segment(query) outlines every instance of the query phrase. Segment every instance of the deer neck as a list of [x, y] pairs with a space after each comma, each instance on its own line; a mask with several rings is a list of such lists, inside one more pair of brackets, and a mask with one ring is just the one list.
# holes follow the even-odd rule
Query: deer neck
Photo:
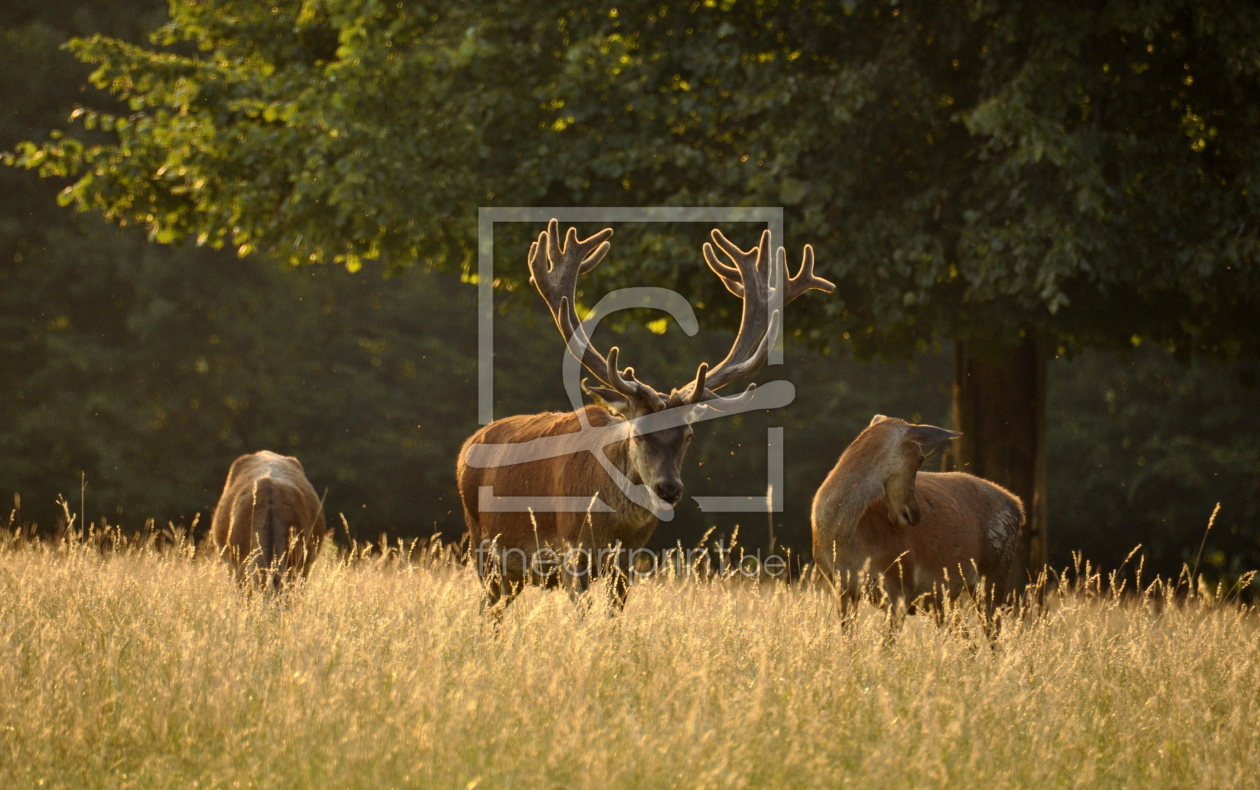
[[884, 497], [884, 486], [871, 451], [878, 448], [868, 447], [860, 435], [843, 454], [829, 475], [825, 485], [830, 495], [821, 505], [819, 515], [827, 531], [826, 542], [834, 543], [837, 552], [848, 554], [847, 550], [855, 544], [858, 527], [862, 517], [871, 505]]

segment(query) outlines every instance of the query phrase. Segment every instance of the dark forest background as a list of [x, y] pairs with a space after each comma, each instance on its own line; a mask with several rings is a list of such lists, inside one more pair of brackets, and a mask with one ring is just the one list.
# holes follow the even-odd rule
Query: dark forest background
[[[476, 429], [476, 286], [453, 275], [367, 264], [355, 273], [331, 264], [292, 269], [267, 258], [153, 243], [142, 234], [57, 205], [58, 183], [2, 167], [0, 184], [0, 493], [21, 496], [19, 519], [55, 528], [60, 494], [87, 518], [139, 528], [148, 520], [205, 526], [232, 458], [264, 447], [300, 457], [335, 524], [342, 513], [356, 538], [460, 536], [464, 528], [453, 482], [459, 443]], [[1070, 565], [1074, 551], [1103, 566], [1115, 566], [1140, 542], [1149, 566], [1166, 573], [1195, 558], [1212, 507], [1222, 504], [1202, 565], [1230, 574], [1260, 564], [1260, 407], [1255, 363], [1175, 359], [1161, 348], [1140, 344], [1125, 353], [1087, 352], [1048, 361], [1048, 516], [1052, 565]], [[954, 348], [941, 344], [909, 359], [858, 361], [843, 353], [822, 354], [789, 338], [785, 366], [765, 369], [759, 380], [787, 378], [797, 386], [797, 400], [784, 411], [704, 423], [684, 473], [688, 494], [759, 494], [765, 478], [765, 428], [786, 427], [786, 511], [772, 517], [777, 541], [798, 554], [808, 551], [809, 500], [841, 451], [876, 412], [949, 426]], [[21, 2], [0, 6], [0, 150], [48, 136], [90, 92], [97, 105], [109, 104], [86, 83], [89, 70], [62, 47], [69, 37], [100, 33], [136, 41], [164, 19], [159, 2]], [[496, 415], [567, 407], [558, 377], [563, 345], [537, 297], [519, 292], [503, 296], [496, 325]], [[707, 330], [689, 339], [673, 324], [658, 333], [633, 320], [602, 328], [598, 343], [622, 346], [624, 360], [660, 389], [689, 380], [698, 362], [722, 357], [731, 336]], [[708, 519], [687, 499], [676, 521], [657, 530], [656, 545], [691, 544], [713, 525], [751, 545], [766, 545], [770, 527], [764, 513]], [[526, 228], [507, 228], [496, 238], [496, 268], [524, 267]], [[619, 228], [611, 256], [647, 255], [630, 228]], [[675, 234], [695, 250], [696, 277], [708, 277], [698, 251], [705, 228], [678, 226]], [[759, 230], [727, 228], [748, 247]], [[788, 226], [789, 247], [804, 244]]]

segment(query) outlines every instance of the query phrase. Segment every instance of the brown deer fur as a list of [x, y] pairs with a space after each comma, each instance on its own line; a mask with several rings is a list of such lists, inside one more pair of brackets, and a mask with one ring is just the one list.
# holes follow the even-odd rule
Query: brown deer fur
[[[578, 433], [579, 421], [573, 412], [510, 416], [485, 426], [466, 441], [459, 455], [457, 478], [473, 549], [482, 568], [491, 558], [487, 550], [521, 549], [528, 558], [541, 546], [561, 551], [570, 547], [602, 547], [618, 545], [627, 551], [617, 552], [618, 569], [623, 572], [614, 576], [614, 592], [619, 604], [624, 593], [628, 551], [644, 546], [659, 522], [655, 514], [629, 500], [596, 462], [585, 452], [519, 464], [485, 468], [470, 467], [465, 460], [469, 448], [476, 444], [511, 444], [543, 437]], [[615, 512], [480, 512], [478, 499], [480, 486], [492, 486], [495, 497], [547, 495], [581, 498], [593, 502], [596, 495]], [[636, 485], [644, 481], [630, 459], [628, 423], [599, 406], [589, 405], [583, 409], [592, 428], [621, 424], [627, 426], [626, 440], [609, 444], [601, 452]], [[487, 580], [488, 603], [492, 605], [527, 581], [525, 567], [510, 560], [497, 571], [502, 577]], [[560, 581], [559, 572], [540, 580], [547, 584]]]
[[[1019, 498], [997, 485], [969, 474], [917, 472], [923, 458], [920, 440], [937, 441], [959, 435], [930, 426], [917, 426], [879, 416], [847, 448], [814, 497], [812, 514], [813, 554], [817, 567], [833, 585], [839, 597], [842, 613], [849, 617], [866, 584], [884, 589], [885, 601], [906, 603], [912, 612], [916, 600], [925, 596], [938, 605], [934, 592], [943, 591], [952, 598], [984, 581], [988, 612], [1007, 597], [1007, 577], [1025, 511]], [[927, 435], [915, 438], [916, 429]]]
[[308, 574], [327, 531], [320, 501], [297, 459], [265, 451], [237, 457], [230, 469], [224, 489], [213, 515], [211, 537], [215, 550], [229, 562], [239, 580], [279, 587], [283, 582]]

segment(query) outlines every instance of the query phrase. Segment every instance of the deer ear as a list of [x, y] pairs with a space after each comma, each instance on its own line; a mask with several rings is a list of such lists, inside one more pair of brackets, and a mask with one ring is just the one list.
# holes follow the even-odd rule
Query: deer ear
[[879, 423], [884, 421], [889, 418], [884, 415], [880, 414], [876, 414], [872, 419], [868, 426], [868, 427]]
[[931, 444], [962, 436], [962, 433], [929, 425], [909, 425], [907, 436], [920, 444]]
[[596, 405], [603, 406], [616, 415], [628, 418], [632, 418], [633, 405], [627, 397], [613, 389], [599, 386], [588, 386], [584, 377], [581, 382], [581, 387], [584, 392], [595, 401]]

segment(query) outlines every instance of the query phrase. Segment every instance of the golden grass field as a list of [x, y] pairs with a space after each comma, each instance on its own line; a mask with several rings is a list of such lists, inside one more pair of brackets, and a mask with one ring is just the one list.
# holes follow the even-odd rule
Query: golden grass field
[[676, 578], [639, 584], [621, 616], [582, 615], [564, 593], [530, 590], [509, 609], [497, 633], [478, 612], [479, 588], [473, 572], [438, 550], [408, 562], [380, 552], [322, 556], [308, 583], [280, 597], [241, 594], [222, 565], [179, 543], [161, 550], [142, 540], [101, 551], [101, 540], [40, 542], [0, 533], [0, 787], [280, 788], [961, 787], [1255, 787], [1260, 785], [1260, 626], [1255, 609], [1223, 596], [1157, 587], [1143, 596], [1111, 596], [1088, 574], [1050, 590], [1042, 617], [1006, 624], [995, 644], [916, 617], [891, 641], [872, 610], [850, 631], [841, 630], [828, 594], [815, 585]]

